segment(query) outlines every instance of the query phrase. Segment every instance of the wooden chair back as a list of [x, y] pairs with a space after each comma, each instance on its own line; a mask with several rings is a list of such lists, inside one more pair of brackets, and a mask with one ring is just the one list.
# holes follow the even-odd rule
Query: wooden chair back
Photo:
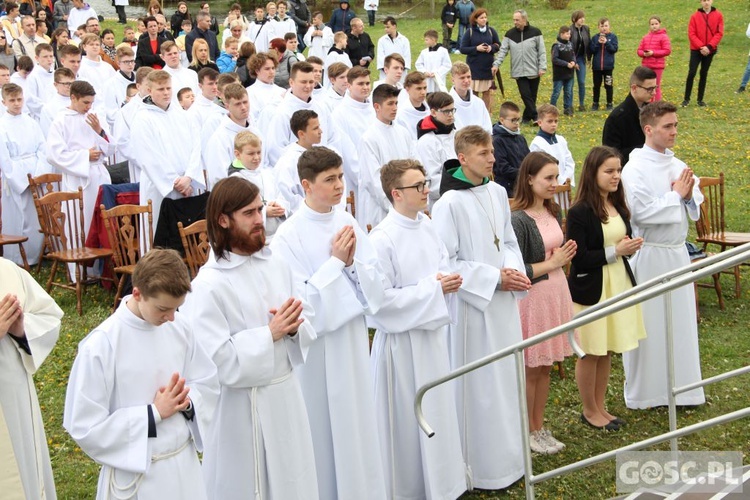
[[48, 240], [51, 252], [62, 252], [73, 249], [85, 247], [85, 237], [83, 207], [83, 195], [82, 190], [80, 186], [76, 192], [53, 192], [45, 195], [40, 198], [36, 198], [36, 192], [31, 192], [35, 198], [37, 210], [42, 232]]
[[353, 216], [351, 217], [355, 217], [355, 197], [354, 192], [352, 189], [346, 199], [346, 210]]
[[706, 200], [701, 204], [700, 217], [696, 224], [696, 228], [699, 242], [708, 242], [713, 239], [717, 238], [721, 239], [725, 231], [724, 207], [724, 176], [723, 172], [717, 177], [700, 177], [700, 189]]
[[562, 226], [563, 234], [566, 234], [566, 226], [567, 214], [572, 204], [572, 189], [568, 181], [564, 184], [556, 186], [555, 194], [556, 192], [555, 200], [561, 208]]
[[119, 205], [107, 211], [104, 205], [100, 206], [101, 214], [110, 245], [113, 251], [116, 272], [121, 272], [120, 268], [134, 266], [140, 258], [153, 247], [153, 228], [152, 203], [149, 199], [146, 206], [136, 205]]
[[48, 174], [44, 174], [34, 177], [31, 176], [31, 174], [27, 174], [29, 185], [32, 191], [36, 193], [38, 198], [40, 198], [49, 193], [61, 191], [62, 178], [62, 174], [50, 173]]
[[183, 227], [182, 221], [177, 223], [185, 254], [185, 259], [192, 278], [196, 276], [200, 268], [207, 260], [211, 248], [208, 239], [206, 219], [195, 222], [187, 227]]

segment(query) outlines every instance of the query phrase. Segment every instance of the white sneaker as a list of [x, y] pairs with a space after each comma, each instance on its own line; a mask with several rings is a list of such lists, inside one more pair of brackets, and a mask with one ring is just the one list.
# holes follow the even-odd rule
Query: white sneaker
[[545, 439], [543, 435], [541, 430], [539, 431], [532, 431], [529, 436], [530, 442], [530, 447], [532, 451], [537, 453], [544, 454], [549, 454], [549, 455], [557, 453], [559, 451], [554, 447], [550, 446]]
[[557, 451], [561, 451], [567, 448], [565, 444], [557, 440], [548, 429], [542, 428], [539, 432], [542, 437], [549, 447], [555, 448]]

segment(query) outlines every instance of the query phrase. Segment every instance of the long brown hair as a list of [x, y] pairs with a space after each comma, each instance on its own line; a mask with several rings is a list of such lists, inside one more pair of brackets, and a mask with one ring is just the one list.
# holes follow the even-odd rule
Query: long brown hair
[[231, 251], [230, 240], [230, 229], [222, 227], [219, 223], [219, 219], [222, 214], [229, 216], [250, 204], [257, 199], [260, 193], [259, 188], [254, 184], [238, 176], [231, 176], [221, 180], [215, 184], [207, 201], [206, 218], [208, 238], [217, 259], [227, 258], [227, 252]]
[[[575, 204], [583, 203], [589, 206], [596, 214], [602, 223], [606, 223], [608, 218], [604, 201], [597, 183], [597, 176], [599, 168], [610, 158], [616, 158], [621, 159], [621, 155], [616, 149], [606, 146], [598, 146], [591, 149], [584, 161], [576, 194]], [[631, 217], [626, 201], [622, 182], [620, 182], [616, 191], [609, 193], [607, 197], [621, 215], [627, 219]]]
[[[521, 163], [516, 183], [513, 201], [511, 206], [512, 210], [524, 210], [533, 206], [535, 201], [535, 195], [528, 181], [539, 173], [546, 165], [553, 164], [558, 165], [558, 160], [549, 154], [541, 151], [536, 151], [528, 154]], [[548, 199], [543, 202], [544, 207], [556, 218], [560, 211], [559, 205], [552, 199]]]

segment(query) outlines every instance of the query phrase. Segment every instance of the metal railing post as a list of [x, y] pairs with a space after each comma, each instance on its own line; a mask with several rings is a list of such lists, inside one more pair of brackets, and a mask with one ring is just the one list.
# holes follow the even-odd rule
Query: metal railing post
[[530, 446], [530, 428], [528, 418], [528, 408], [526, 396], [525, 365], [523, 355], [523, 350], [516, 350], [514, 354], [516, 366], [518, 395], [522, 430], [522, 439], [524, 468], [526, 481], [525, 480], [526, 499], [533, 500], [535, 497], [533, 482], [529, 480], [533, 475], [533, 467]]
[[[672, 292], [670, 291], [664, 295], [666, 341], [667, 363], [667, 375], [669, 426], [671, 432], [677, 429], [676, 398], [674, 391], [675, 386], [674, 347], [673, 338], [674, 340], [672, 309]], [[670, 440], [671, 451], [675, 452], [678, 451], [678, 442], [676, 437]]]

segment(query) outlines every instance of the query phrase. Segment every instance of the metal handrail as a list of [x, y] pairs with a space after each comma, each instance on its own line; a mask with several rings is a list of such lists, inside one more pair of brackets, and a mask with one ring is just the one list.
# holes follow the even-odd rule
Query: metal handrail
[[[669, 272], [647, 281], [617, 296], [590, 307], [575, 316], [571, 321], [462, 366], [437, 379], [425, 384], [418, 389], [414, 403], [415, 416], [420, 427], [430, 438], [435, 434], [425, 419], [422, 409], [422, 401], [426, 392], [438, 386], [512, 354], [515, 358], [520, 412], [521, 416], [526, 492], [527, 499], [534, 499], [534, 484], [559, 475], [577, 470], [613, 457], [617, 452], [642, 448], [670, 439], [673, 451], [677, 449], [677, 438], [721, 423], [750, 415], [750, 407], [743, 410], [702, 422], [680, 430], [676, 430], [676, 409], [675, 398], [677, 394], [749, 372], [750, 366], [722, 374], [681, 387], [674, 387], [674, 368], [671, 315], [666, 313], [667, 325], [667, 353], [669, 393], [668, 397], [670, 432], [556, 469], [537, 476], [533, 475], [529, 442], [529, 428], [524, 386], [525, 378], [523, 355], [525, 349], [567, 332], [571, 347], [579, 357], [586, 356], [573, 336], [575, 329], [619, 311], [664, 294], [668, 306], [671, 302], [671, 291], [740, 264], [750, 259], [750, 242]], [[728, 421], [723, 418], [735, 416]]]

